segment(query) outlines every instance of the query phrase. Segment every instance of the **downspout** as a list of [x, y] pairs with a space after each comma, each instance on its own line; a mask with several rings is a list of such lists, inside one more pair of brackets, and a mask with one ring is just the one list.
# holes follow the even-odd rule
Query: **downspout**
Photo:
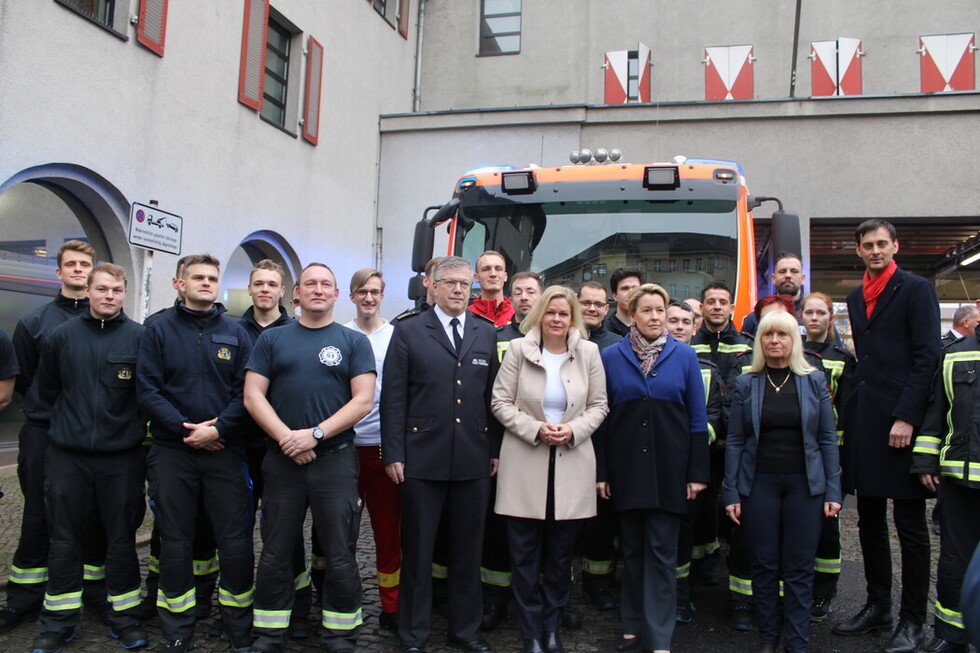
[[412, 97], [412, 109], [413, 113], [419, 112], [421, 107], [421, 84], [422, 62], [422, 50], [424, 30], [424, 26], [425, 8], [426, 0], [418, 0], [417, 32], [415, 74], [414, 85]]
[[789, 96], [791, 98], [795, 97], [795, 92], [797, 73], [799, 40], [801, 16], [801, 8], [802, 0], [796, 0], [796, 8], [794, 26], [794, 31], [791, 70], [791, 78]]

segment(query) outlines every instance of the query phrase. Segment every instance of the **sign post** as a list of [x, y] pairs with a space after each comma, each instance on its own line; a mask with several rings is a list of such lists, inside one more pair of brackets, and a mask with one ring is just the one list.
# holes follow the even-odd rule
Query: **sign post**
[[159, 209], [154, 200], [149, 204], [133, 203], [131, 209], [129, 235], [129, 244], [148, 250], [144, 259], [143, 274], [143, 296], [141, 321], [147, 317], [149, 311], [150, 291], [150, 277], [152, 270], [154, 251], [160, 251], [180, 256], [181, 251], [183, 219], [179, 216]]

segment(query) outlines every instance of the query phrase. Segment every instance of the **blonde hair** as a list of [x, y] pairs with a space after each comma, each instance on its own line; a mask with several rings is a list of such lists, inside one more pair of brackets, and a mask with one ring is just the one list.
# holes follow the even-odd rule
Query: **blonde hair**
[[798, 375], [805, 375], [817, 370], [808, 364], [803, 354], [803, 344], [799, 329], [799, 325], [794, 315], [781, 311], [773, 311], [763, 316], [758, 326], [754, 344], [752, 362], [749, 373], [758, 373], [766, 367], [766, 360], [761, 343], [762, 337], [777, 330], [789, 334], [792, 345], [789, 362], [791, 372]]
[[554, 285], [544, 290], [541, 296], [535, 303], [530, 311], [520, 325], [519, 329], [522, 333], [526, 334], [534, 328], [540, 326], [549, 303], [555, 299], [564, 299], [569, 303], [571, 314], [571, 328], [577, 329], [585, 340], [589, 339], [589, 333], [584, 323], [577, 296], [572, 289], [564, 286]]
[[644, 295], [657, 295], [663, 299], [665, 309], [670, 303], [670, 297], [666, 290], [660, 285], [653, 283], [647, 283], [639, 286], [632, 290], [628, 297], [627, 302], [628, 312], [631, 316], [635, 314], [640, 300]]

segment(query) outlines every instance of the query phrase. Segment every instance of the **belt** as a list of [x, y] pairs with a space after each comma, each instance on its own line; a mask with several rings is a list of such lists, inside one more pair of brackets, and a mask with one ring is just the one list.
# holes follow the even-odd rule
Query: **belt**
[[314, 450], [315, 450], [317, 454], [330, 454], [338, 452], [352, 445], [349, 441], [335, 445], [329, 446], [325, 446], [322, 444], [318, 445]]

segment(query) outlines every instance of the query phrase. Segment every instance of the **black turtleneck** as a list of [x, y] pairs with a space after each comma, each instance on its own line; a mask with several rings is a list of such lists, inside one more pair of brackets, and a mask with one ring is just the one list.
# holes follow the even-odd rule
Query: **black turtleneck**
[[804, 451], [799, 399], [794, 376], [790, 368], [773, 369], [767, 366], [762, 372], [765, 388], [760, 423], [760, 431], [757, 458], [756, 471], [766, 473], [805, 473]]

